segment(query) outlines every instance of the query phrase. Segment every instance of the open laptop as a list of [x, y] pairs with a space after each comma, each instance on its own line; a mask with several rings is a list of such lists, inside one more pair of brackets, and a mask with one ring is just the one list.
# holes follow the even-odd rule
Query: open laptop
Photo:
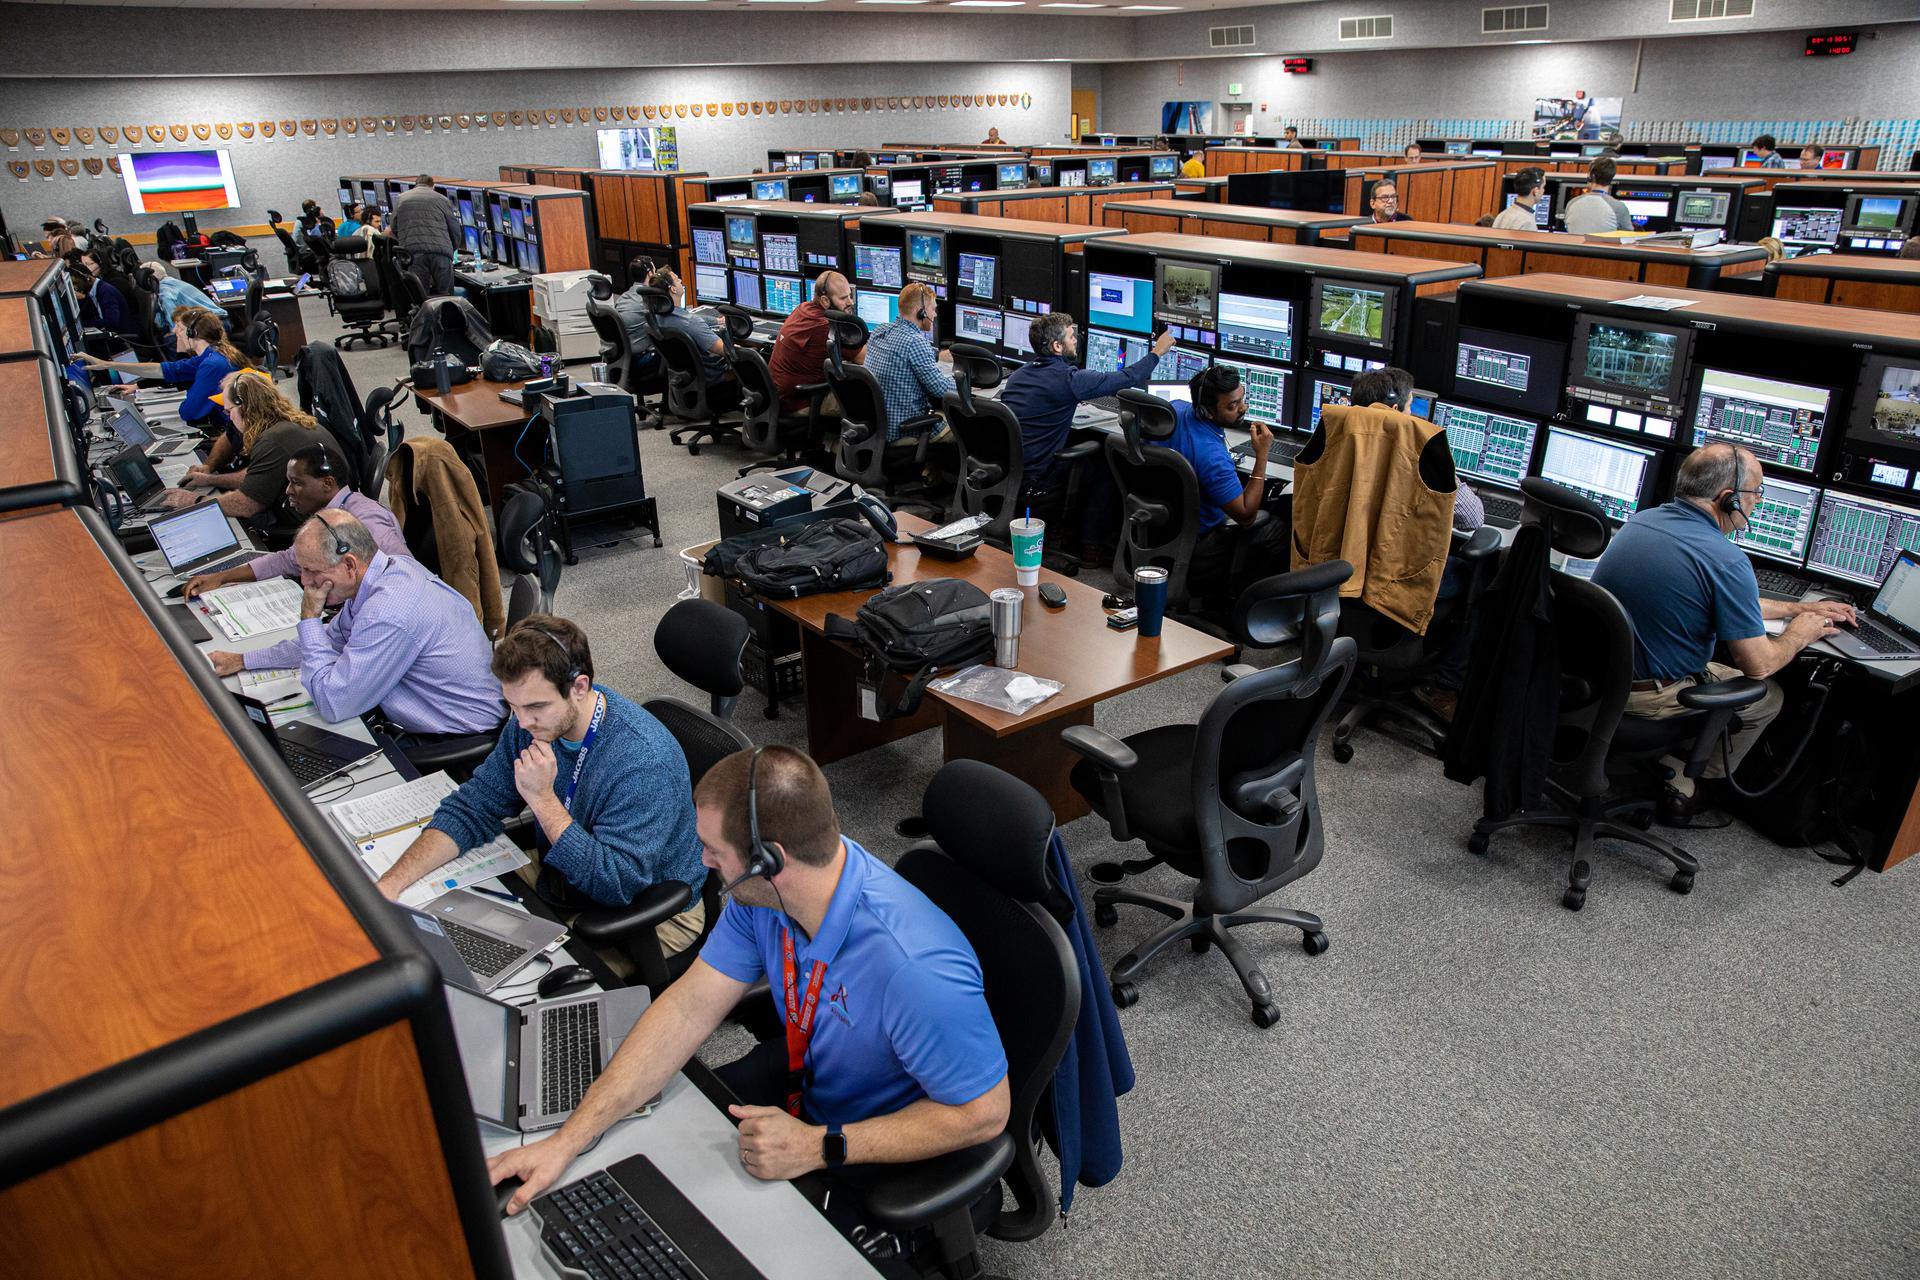
[[170, 458], [192, 450], [199, 444], [198, 438], [192, 435], [182, 435], [158, 442], [150, 425], [135, 409], [123, 403], [117, 403], [115, 416], [110, 425], [115, 435], [124, 445], [139, 448], [151, 459]]
[[243, 694], [234, 693], [246, 716], [258, 727], [286, 764], [304, 789], [335, 777], [380, 752], [375, 744], [340, 735], [308, 723], [293, 723], [277, 728], [273, 725], [266, 705]]
[[138, 512], [152, 512], [162, 509], [167, 486], [142, 448], [130, 446], [117, 452], [107, 463], [108, 470], [117, 486], [126, 494], [129, 504]]
[[1837, 628], [1826, 637], [1828, 643], [1847, 656], [1863, 660], [1920, 659], [1920, 561], [1913, 553], [1903, 551], [1895, 559], [1873, 600], [1854, 629]]
[[148, 529], [172, 572], [182, 577], [201, 572], [221, 572], [252, 559], [254, 553], [242, 549], [231, 522], [216, 501], [207, 501], [180, 510], [155, 516], [148, 521]]
[[504, 907], [480, 895], [456, 888], [443, 894], [418, 911], [400, 907], [407, 915], [428, 917], [414, 922], [421, 928], [422, 939], [446, 981], [482, 993], [492, 992], [533, 958], [560, 945], [569, 936], [565, 927], [524, 912]]

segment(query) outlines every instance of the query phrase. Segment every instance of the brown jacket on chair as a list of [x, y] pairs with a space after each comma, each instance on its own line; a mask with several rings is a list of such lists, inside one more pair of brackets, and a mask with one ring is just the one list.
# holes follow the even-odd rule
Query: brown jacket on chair
[[1293, 464], [1291, 568], [1297, 570], [1341, 558], [1356, 566], [1353, 576], [1339, 589], [1342, 598], [1357, 598], [1380, 614], [1420, 635], [1431, 621], [1450, 544], [1456, 480], [1443, 428], [1376, 403], [1368, 407], [1329, 405], [1323, 408], [1320, 431]]
[[406, 462], [398, 450], [387, 462], [388, 500], [398, 523], [405, 530], [410, 503], [423, 502], [431, 514], [439, 562], [439, 577], [469, 600], [489, 637], [498, 638], [505, 622], [501, 585], [487, 513], [470, 470], [446, 440], [418, 436], [401, 443], [410, 458], [413, 483], [411, 493], [401, 479]]

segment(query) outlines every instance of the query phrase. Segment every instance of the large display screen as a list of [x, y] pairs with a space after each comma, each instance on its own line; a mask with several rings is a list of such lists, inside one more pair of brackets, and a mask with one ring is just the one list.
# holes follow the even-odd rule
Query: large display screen
[[239, 197], [229, 151], [215, 150], [120, 154], [120, 173], [133, 214], [163, 214], [239, 207]]
[[599, 167], [606, 169], [669, 171], [678, 170], [677, 129], [673, 126], [601, 129], [597, 131], [599, 160]]

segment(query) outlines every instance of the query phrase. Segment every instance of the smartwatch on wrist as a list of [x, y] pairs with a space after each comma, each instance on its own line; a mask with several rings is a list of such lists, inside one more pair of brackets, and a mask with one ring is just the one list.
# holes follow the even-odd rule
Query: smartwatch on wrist
[[839, 1124], [830, 1124], [823, 1138], [823, 1157], [827, 1166], [832, 1169], [846, 1164], [848, 1151], [847, 1141]]

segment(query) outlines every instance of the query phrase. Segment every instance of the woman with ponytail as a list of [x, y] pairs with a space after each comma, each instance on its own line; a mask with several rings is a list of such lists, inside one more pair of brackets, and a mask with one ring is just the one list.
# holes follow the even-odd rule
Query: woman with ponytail
[[183, 482], [186, 487], [169, 491], [164, 500], [171, 507], [185, 506], [204, 499], [206, 490], [213, 489], [224, 512], [272, 532], [290, 480], [288, 462], [296, 454], [316, 444], [325, 448], [328, 473], [348, 485], [346, 457], [334, 436], [285, 397], [270, 377], [258, 370], [243, 368], [227, 376], [220, 392], [240, 441], [239, 449], [247, 461], [244, 469], [221, 472], [208, 465], [191, 467]]
[[209, 464], [228, 459], [237, 453], [239, 442], [233, 432], [223, 407], [213, 399], [224, 378], [236, 369], [250, 366], [248, 358], [231, 344], [220, 317], [202, 307], [179, 307], [173, 312], [172, 334], [176, 350], [186, 354], [178, 360], [142, 363], [107, 361], [89, 354], [77, 357], [87, 367], [137, 377], [157, 378], [170, 385], [187, 387], [187, 394], [180, 407], [180, 418], [189, 425], [200, 427], [205, 434], [225, 433], [215, 444]]

